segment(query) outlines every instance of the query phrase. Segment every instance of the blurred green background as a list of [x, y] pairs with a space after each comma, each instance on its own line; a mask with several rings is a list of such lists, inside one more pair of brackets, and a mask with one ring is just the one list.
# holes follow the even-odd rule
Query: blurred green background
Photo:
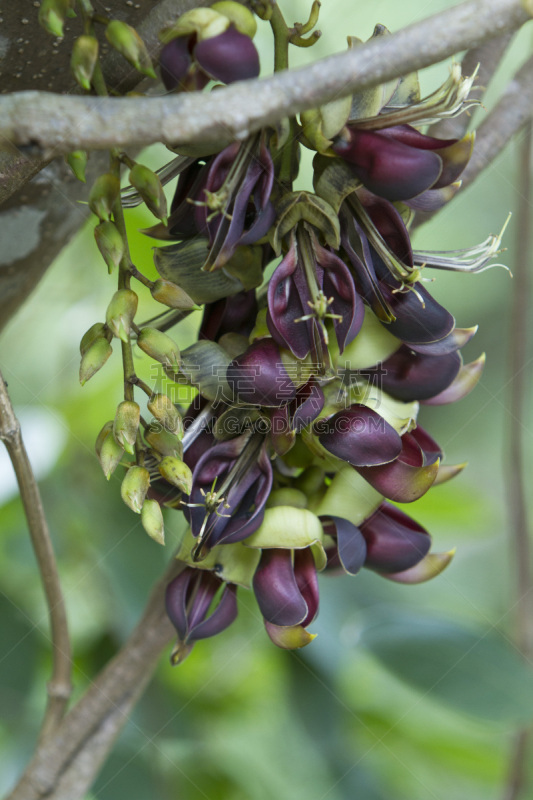
[[[430, 289], [464, 327], [479, 323], [480, 331], [464, 352], [468, 361], [487, 351], [487, 367], [476, 392], [454, 406], [422, 409], [421, 420], [445, 450], [448, 463], [470, 462], [467, 470], [454, 481], [430, 492], [408, 512], [433, 533], [435, 550], [458, 549], [451, 567], [432, 583], [412, 587], [396, 585], [367, 572], [354, 578], [321, 578], [321, 614], [311, 628], [319, 637], [302, 652], [280, 652], [267, 640], [253, 597], [241, 590], [239, 621], [222, 636], [198, 645], [184, 665], [174, 670], [163, 657], [156, 677], [119, 740], [90, 797], [100, 800], [132, 799], [327, 800], [356, 797], [360, 800], [491, 800], [501, 797], [516, 727], [533, 719], [533, 678], [512, 644], [516, 596], [504, 480], [510, 469], [506, 454], [511, 424], [507, 355], [513, 344], [513, 321], [509, 316], [512, 282], [506, 271], [497, 269], [479, 275], [437, 274]], [[120, 362], [116, 353], [103, 371], [81, 390], [78, 382], [79, 340], [91, 323], [101, 320], [116, 282], [105, 274], [88, 223], [62, 254], [0, 340], [0, 364], [22, 423], [37, 472], [60, 566], [74, 645], [77, 696], [132, 629], [179, 535], [180, 515], [166, 511], [167, 548], [160, 548], [145, 536], [139, 521], [120, 501], [118, 476], [106, 484], [94, 455], [94, 438], [121, 398]], [[47, 619], [40, 585], [7, 458], [2, 451], [0, 463], [0, 628], [3, 634], [0, 661], [0, 790], [7, 790], [30, 756], [44, 705], [44, 687], [50, 670]], [[444, 250], [472, 245], [499, 231], [507, 215], [522, 200], [516, 189], [518, 170], [517, 141], [472, 186], [416, 234], [415, 246]], [[346, 33], [367, 39], [378, 21], [395, 30], [450, 5], [444, 0], [355, 4], [347, 0], [324, 0], [321, 15], [322, 40], [311, 50], [293, 50], [295, 65], [343, 49]], [[127, 212], [136, 265], [152, 276], [151, 243], [136, 232], [154, 221], [146, 211]], [[488, 109], [531, 47], [527, 29], [515, 40], [486, 99]], [[446, 77], [448, 66], [439, 65], [422, 74], [422, 88], [427, 93]], [[261, 22], [258, 40], [266, 73], [272, 61], [268, 26]], [[288, 21], [305, 19], [308, 2], [282, 0]], [[515, 226], [510, 221], [503, 260], [513, 268]], [[181, 343], [192, 341], [198, 318], [174, 332]], [[522, 428], [527, 453], [533, 446], [532, 414], [527, 415]], [[146, 155], [146, 164], [161, 166], [167, 152], [157, 148]], [[155, 303], [145, 301], [140, 318], [156, 313]], [[147, 362], [139, 367], [153, 383]], [[310, 180], [305, 167], [301, 185]]]

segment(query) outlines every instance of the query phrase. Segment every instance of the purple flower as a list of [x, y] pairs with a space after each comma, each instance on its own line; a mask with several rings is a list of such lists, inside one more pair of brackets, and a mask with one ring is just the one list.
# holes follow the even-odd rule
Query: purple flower
[[[165, 597], [167, 615], [177, 631], [178, 641], [172, 652], [171, 661], [175, 665], [183, 661], [190, 652], [196, 641], [216, 635], [226, 629], [237, 617], [236, 585], [226, 584], [211, 572], [188, 567], [168, 584]], [[214, 608], [209, 613], [217, 594], [223, 588]]]
[[160, 67], [162, 80], [167, 90], [193, 91], [203, 89], [212, 78], [227, 84], [237, 81], [258, 77], [260, 70], [259, 57], [256, 49], [250, 37], [231, 27], [216, 36], [198, 41], [196, 33], [175, 38], [163, 47], [160, 57]]
[[232, 361], [228, 367], [226, 375], [226, 380], [239, 402], [252, 405], [271, 407], [278, 407], [295, 399], [296, 395], [296, 387], [283, 362], [279, 347], [271, 338], [266, 338], [254, 341], [247, 350]]
[[267, 633], [275, 644], [289, 649], [302, 646], [311, 640], [305, 629], [315, 618], [318, 612], [319, 599], [318, 584], [315, 563], [311, 549], [293, 550], [274, 548], [262, 550], [260, 562], [253, 579], [253, 588], [261, 612], [264, 618]]
[[458, 158], [457, 139], [443, 140], [427, 136], [408, 125], [395, 126], [377, 131], [359, 130], [355, 124], [346, 127], [347, 136], [338, 140], [333, 146], [334, 152], [348, 162], [359, 179], [371, 192], [390, 201], [407, 200], [416, 197], [429, 190], [441, 189], [457, 179], [466, 166], [470, 153], [465, 150]]
[[268, 310], [267, 321], [270, 332], [278, 344], [292, 351], [296, 358], [304, 359], [310, 352], [315, 363], [324, 363], [324, 350], [328, 344], [327, 321], [332, 320], [340, 351], [355, 338], [361, 327], [364, 315], [364, 307], [357, 294], [348, 268], [338, 256], [320, 245], [311, 228], [300, 226], [297, 234], [293, 235], [288, 252], [270, 279], [268, 291]]
[[217, 443], [201, 456], [193, 471], [191, 494], [184, 506], [184, 511], [189, 520], [192, 534], [198, 540], [193, 555], [194, 560], [202, 560], [211, 548], [218, 544], [238, 542], [244, 539], [256, 530], [263, 520], [264, 508], [272, 486], [272, 467], [264, 446], [264, 437], [260, 434], [244, 434], [231, 440]]
[[373, 467], [394, 461], [402, 452], [402, 439], [392, 426], [375, 411], [362, 404], [353, 404], [348, 408], [343, 410], [326, 419], [322, 419], [315, 424], [314, 428], [321, 445], [335, 456], [357, 468], [364, 467]]
[[385, 501], [375, 513], [361, 524], [360, 530], [366, 542], [367, 550], [365, 562], [365, 567], [381, 573], [397, 573], [411, 568], [420, 562], [429, 552], [431, 544], [431, 539], [427, 531], [407, 515], [394, 506]]

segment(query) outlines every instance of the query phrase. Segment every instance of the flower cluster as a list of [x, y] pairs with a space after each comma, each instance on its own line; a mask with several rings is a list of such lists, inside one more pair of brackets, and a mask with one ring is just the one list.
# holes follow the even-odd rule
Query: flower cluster
[[[203, 152], [182, 152], [159, 173], [162, 182], [178, 177], [169, 214], [157, 212], [160, 222], [146, 233], [171, 243], [154, 249], [159, 279], [154, 285], [133, 268], [132, 275], [148, 285], [154, 298], [173, 309], [147, 326], [133, 326], [137, 300], [128, 288], [117, 291], [104, 325], [83, 339], [85, 351], [97, 341], [107, 354], [112, 334], [127, 342], [134, 333], [138, 347], [161, 364], [168, 378], [191, 387], [189, 408], [178, 407], [166, 393], [153, 394], [137, 377], [132, 383], [149, 393], [150, 423], [144, 421], [136, 403], [127, 398], [100, 435], [97, 448], [105, 473], [110, 475], [125, 451], [134, 457], [122, 485], [122, 495], [155, 540], [163, 541], [162, 505], [182, 510], [189, 525], [177, 555], [182, 569], [167, 588], [167, 610], [179, 636], [172, 662], [182, 661], [196, 641], [222, 631], [235, 619], [237, 586], [253, 590], [271, 640], [282, 648], [302, 647], [314, 638], [307, 630], [319, 611], [318, 573], [323, 570], [354, 575], [364, 567], [400, 583], [418, 583], [439, 574], [450, 562], [453, 553], [432, 553], [430, 533], [394, 504], [414, 502], [432, 487], [455, 476], [463, 467], [444, 465], [442, 449], [416, 421], [420, 404], [439, 405], [459, 400], [475, 386], [483, 367], [483, 357], [465, 366], [460, 351], [477, 329], [456, 327], [454, 317], [424, 288], [422, 275], [428, 267], [478, 272], [497, 254], [501, 237], [493, 237], [470, 251], [419, 253], [412, 246], [408, 226], [416, 210], [436, 210], [454, 196], [473, 147], [473, 136], [443, 141], [421, 132], [420, 127], [465, 109], [471, 82], [454, 66], [449, 80], [431, 96], [421, 99], [416, 75], [328, 105], [237, 142], [206, 145]], [[226, 83], [258, 76], [259, 61], [252, 41], [256, 20], [246, 8], [228, 1], [183, 15], [165, 35], [160, 70], [167, 90], [202, 90], [212, 78]], [[197, 342], [182, 352], [165, 331], [199, 306], [203, 309]], [[313, 191], [294, 191], [301, 145], [314, 150]], [[122, 202], [127, 206], [147, 197], [135, 183]], [[302, 43], [307, 26], [293, 29], [293, 43]], [[374, 35], [387, 34], [379, 25]]]

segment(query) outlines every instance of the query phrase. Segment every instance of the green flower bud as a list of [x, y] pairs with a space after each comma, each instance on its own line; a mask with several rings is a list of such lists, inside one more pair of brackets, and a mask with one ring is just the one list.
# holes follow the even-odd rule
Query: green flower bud
[[312, 109], [301, 113], [300, 118], [306, 143], [312, 148], [323, 154], [334, 155], [331, 149], [333, 137], [341, 131], [350, 117], [352, 98], [348, 96], [331, 102], [317, 109]]
[[90, 90], [94, 70], [98, 59], [99, 46], [98, 41], [94, 36], [86, 35], [82, 35], [75, 40], [72, 51], [71, 60], [71, 68], [75, 79], [83, 89]]
[[129, 468], [121, 484], [121, 496], [126, 505], [134, 512], [140, 514], [148, 490], [150, 485], [150, 478], [148, 470], [146, 468], [134, 465]]
[[164, 522], [162, 512], [159, 504], [156, 500], [146, 499], [143, 504], [141, 512], [141, 522], [145, 530], [151, 538], [159, 544], [165, 545], [164, 530]]
[[173, 25], [161, 32], [159, 39], [165, 44], [177, 37], [195, 34], [199, 40], [205, 39], [217, 36], [227, 30], [230, 24], [230, 19], [226, 16], [206, 7], [199, 7], [188, 11], [181, 15]]
[[137, 310], [138, 300], [138, 296], [131, 290], [123, 289], [117, 291], [113, 296], [106, 312], [106, 322], [112, 333], [126, 343], [128, 342], [131, 325]]
[[104, 365], [112, 353], [112, 349], [111, 345], [106, 338], [97, 338], [85, 351], [82, 355], [79, 372], [79, 379], [82, 386]]
[[175, 284], [169, 281], [162, 279], [158, 279], [154, 284], [151, 290], [152, 297], [159, 302], [169, 307], [181, 310], [192, 310], [197, 308], [197, 306], [190, 296], [185, 291]]
[[136, 188], [146, 205], [153, 214], [167, 225], [167, 201], [160, 181], [157, 174], [144, 165], [136, 163], [131, 170], [129, 174], [129, 180], [132, 186]]
[[95, 227], [94, 232], [95, 241], [108, 268], [109, 275], [119, 264], [125, 251], [124, 242], [120, 233], [113, 222], [108, 220], [101, 223]]
[[80, 342], [80, 354], [83, 356], [90, 346], [98, 339], [105, 338], [110, 342], [112, 337], [107, 327], [104, 323], [97, 322], [89, 328], [83, 336]]
[[[158, 422], [155, 425], [151, 426], [145, 431], [144, 436], [145, 440], [155, 452], [163, 456], [181, 457], [183, 453], [183, 449], [180, 437], [177, 435], [165, 430]], [[179, 434], [183, 435], [182, 430]]]
[[181, 438], [183, 434], [183, 423], [180, 415], [175, 406], [167, 395], [161, 394], [154, 394], [147, 404], [148, 409], [152, 414], [164, 427], [167, 430]]
[[95, 450], [98, 457], [100, 457], [101, 448], [105, 439], [112, 430], [113, 428], [113, 421], [108, 421], [102, 428], [97, 437], [95, 444]]
[[137, 343], [141, 350], [155, 360], [161, 363], [166, 368], [179, 371], [180, 361], [180, 351], [178, 346], [170, 336], [154, 328], [145, 327], [141, 331], [137, 339]]
[[90, 191], [88, 203], [91, 210], [101, 220], [108, 220], [112, 211], [112, 207], [119, 195], [120, 187], [119, 179], [115, 176], [107, 173], [98, 177], [95, 181]]
[[231, 0], [219, 0], [219, 2], [214, 3], [210, 8], [228, 18], [237, 30], [253, 39], [257, 30], [257, 23], [254, 14], [245, 6]]
[[122, 402], [118, 405], [113, 426], [113, 434], [116, 440], [124, 449], [128, 453], [133, 455], [135, 451], [134, 446], [136, 441], [140, 420], [140, 407], [136, 402], [127, 400]]
[[95, 448], [98, 457], [106, 479], [109, 480], [120, 461], [124, 452], [122, 446], [117, 443], [112, 433], [113, 427], [113, 421], [110, 421], [105, 424], [97, 438]]
[[141, 73], [155, 79], [157, 77], [155, 73], [145, 44], [137, 32], [125, 22], [118, 20], [112, 20], [107, 26], [105, 33], [107, 39], [112, 46], [130, 63]]
[[186, 494], [190, 494], [192, 486], [192, 473], [189, 467], [182, 461], [174, 457], [164, 457], [158, 466], [159, 471], [163, 478], [173, 485], [177, 487]]
[[68, 154], [65, 158], [75, 177], [81, 182], [85, 183], [86, 181], [85, 172], [88, 159], [88, 155], [86, 151], [80, 150], [76, 150]]
[[39, 22], [46, 31], [57, 37], [63, 37], [64, 33], [63, 26], [71, 8], [71, 4], [70, 0], [42, 0], [39, 11]]

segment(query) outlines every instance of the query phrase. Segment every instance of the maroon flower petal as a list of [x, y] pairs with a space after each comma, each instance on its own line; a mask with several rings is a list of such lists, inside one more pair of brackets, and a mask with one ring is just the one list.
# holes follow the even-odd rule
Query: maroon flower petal
[[369, 466], [390, 462], [398, 456], [402, 449], [402, 441], [400, 436], [389, 423], [375, 411], [363, 405], [354, 404], [348, 408], [339, 412], [326, 420], [321, 420], [316, 426], [320, 443], [330, 452], [337, 457], [356, 467]]
[[431, 544], [431, 540], [428, 532], [412, 519], [394, 506], [384, 503], [376, 512], [361, 525], [361, 531], [367, 543], [367, 554], [365, 566], [378, 572], [389, 573], [396, 573], [409, 569], [422, 560], [429, 551]]
[[172, 40], [164, 46], [161, 52], [159, 62], [162, 80], [166, 89], [170, 91], [179, 86], [184, 80], [192, 63], [189, 47], [189, 37], [179, 37]]
[[237, 605], [236, 593], [237, 587], [232, 584], [226, 584], [217, 605], [211, 614], [205, 619], [197, 624], [191, 632], [190, 641], [194, 641], [207, 638], [216, 635], [224, 630], [236, 619], [238, 610]]
[[412, 502], [425, 494], [435, 481], [439, 467], [438, 459], [443, 455], [433, 439], [421, 429], [416, 430], [401, 437], [402, 450], [398, 458], [390, 463], [369, 467], [358, 467], [357, 470], [366, 481], [375, 489], [389, 499], [398, 502]]
[[319, 604], [319, 593], [317, 573], [313, 554], [310, 548], [303, 549], [294, 551], [294, 573], [297, 585], [308, 609], [306, 617], [301, 621], [301, 625], [305, 627], [311, 623], [317, 615]]
[[227, 30], [217, 36], [201, 40], [194, 49], [194, 57], [202, 69], [212, 78], [227, 84], [234, 82], [258, 77], [260, 72], [260, 66], [258, 53], [250, 37], [230, 26]]
[[254, 576], [253, 583], [254, 592], [261, 612], [267, 621], [278, 626], [291, 626], [299, 624], [308, 616], [308, 607], [302, 595], [294, 574], [291, 551], [282, 549], [268, 549], [262, 551], [261, 560]]
[[430, 150], [410, 146], [383, 133], [360, 130], [351, 128], [349, 141], [338, 140], [333, 146], [334, 152], [349, 163], [357, 176], [371, 192], [392, 201], [408, 199], [417, 196], [434, 185], [442, 171], [442, 159]]
[[384, 372], [382, 385], [384, 390], [397, 399], [406, 402], [425, 400], [438, 394], [448, 387], [458, 374], [462, 363], [460, 355], [456, 352], [445, 355], [424, 355], [411, 350], [404, 345], [383, 363]]
[[260, 406], [277, 407], [288, 401], [293, 400], [296, 395], [296, 389], [283, 364], [279, 348], [271, 338], [265, 338], [254, 342], [244, 353], [233, 360], [228, 367], [226, 377], [228, 383], [241, 402]]
[[[353, 575], [357, 574], [364, 564], [366, 558], [367, 548], [366, 541], [361, 532], [354, 524], [343, 518], [334, 516], [330, 516], [326, 518], [321, 518], [324, 522], [324, 529], [325, 533], [337, 539], [337, 550], [338, 558], [346, 573]], [[328, 555], [328, 566], [332, 560]]]
[[301, 359], [305, 358], [311, 350], [313, 324], [311, 320], [295, 322], [310, 312], [307, 302], [312, 300], [310, 293], [298, 262], [298, 253], [296, 241], [294, 237], [287, 253], [272, 275], [268, 287], [268, 312], [267, 322], [270, 333], [281, 346], [291, 350], [295, 357]]

